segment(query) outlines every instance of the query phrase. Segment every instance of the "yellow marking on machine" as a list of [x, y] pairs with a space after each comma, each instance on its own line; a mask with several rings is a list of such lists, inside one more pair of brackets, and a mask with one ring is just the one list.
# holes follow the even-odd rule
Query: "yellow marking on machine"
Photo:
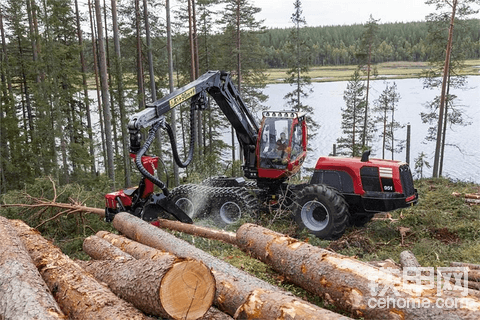
[[170, 108], [172, 108], [174, 107], [182, 102], [183, 102], [190, 98], [196, 94], [196, 88], [194, 87], [190, 89], [173, 98], [169, 101]]

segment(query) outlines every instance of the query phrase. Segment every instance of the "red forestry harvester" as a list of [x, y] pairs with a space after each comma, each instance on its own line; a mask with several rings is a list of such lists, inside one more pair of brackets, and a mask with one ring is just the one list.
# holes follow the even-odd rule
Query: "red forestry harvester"
[[[298, 225], [320, 238], [333, 239], [340, 237], [349, 223], [360, 225], [370, 220], [374, 213], [407, 207], [416, 203], [418, 198], [409, 167], [405, 162], [369, 159], [369, 151], [360, 158], [319, 157], [310, 183], [292, 184], [287, 179], [299, 171], [306, 157], [307, 147], [307, 126], [304, 114], [290, 111], [264, 111], [262, 122], [258, 125], [234, 86], [228, 73], [217, 71], [209, 71], [191, 83], [150, 104], [143, 110], [133, 115], [128, 125], [130, 136], [130, 151], [137, 167], [143, 177], [138, 187], [118, 191], [106, 195], [106, 220], [111, 221], [117, 212], [126, 211], [148, 221], [155, 220], [159, 214], [166, 212], [183, 222], [192, 223], [192, 217], [198, 215], [210, 215], [222, 224], [230, 224], [236, 221], [245, 213], [258, 212], [263, 205], [282, 205], [292, 211]], [[165, 129], [170, 137], [173, 157], [178, 165], [184, 169], [193, 159], [195, 111], [205, 109], [207, 105], [207, 93], [213, 98], [236, 132], [243, 154], [243, 170], [245, 178], [213, 177], [200, 184], [184, 184], [171, 190], [154, 175], [159, 158], [145, 155], [160, 128]], [[173, 132], [165, 117], [166, 113], [181, 103], [190, 99], [191, 106], [191, 127], [190, 148], [186, 161], [182, 162], [179, 157]], [[142, 128], [149, 128], [148, 138], [142, 143]], [[161, 193], [154, 193], [155, 185], [161, 189]]]

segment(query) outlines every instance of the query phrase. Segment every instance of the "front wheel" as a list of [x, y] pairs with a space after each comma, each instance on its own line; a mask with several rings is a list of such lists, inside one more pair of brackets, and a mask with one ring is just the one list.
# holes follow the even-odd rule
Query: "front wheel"
[[309, 185], [299, 192], [294, 206], [295, 220], [300, 227], [306, 229], [312, 234], [320, 238], [330, 240], [338, 239], [344, 233], [349, 221], [348, 207], [342, 195], [335, 190], [325, 185]]

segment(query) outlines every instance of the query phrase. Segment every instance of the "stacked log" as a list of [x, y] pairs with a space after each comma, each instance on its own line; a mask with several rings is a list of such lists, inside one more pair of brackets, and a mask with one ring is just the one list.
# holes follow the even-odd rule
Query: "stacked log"
[[28, 252], [34, 263], [48, 287], [53, 294], [59, 306], [69, 319], [87, 319], [91, 320], [102, 319], [107, 319], [144, 320], [148, 319], [145, 315], [128, 303], [118, 297], [104, 286], [99, 283], [93, 276], [84, 270], [67, 256], [62, 253], [60, 249], [42, 237], [39, 232], [31, 228], [23, 222], [18, 220], [13, 220], [11, 223]]
[[[113, 224], [115, 228], [128, 237], [151, 247], [170, 252], [179, 257], [196, 259], [201, 261], [211, 268], [216, 280], [217, 292], [215, 299], [216, 306], [221, 310], [233, 316], [236, 315], [243, 319], [253, 319], [257, 318], [272, 319], [348, 319], [348, 318], [306, 302], [274, 286], [252, 276], [238, 269], [179, 239], [132, 215], [123, 212], [116, 215]], [[113, 245], [119, 246], [118, 242]]]
[[[437, 305], [437, 290], [428, 286], [414, 283], [405, 283], [400, 276], [390, 273], [385, 270], [371, 266], [366, 263], [325, 250], [283, 235], [253, 224], [245, 224], [237, 230], [237, 244], [245, 251], [269, 265], [278, 272], [283, 274], [292, 282], [315, 294], [322, 296], [335, 305], [344, 310], [348, 310], [358, 316], [369, 318], [411, 319], [480, 318], [480, 301], [477, 297], [469, 295], [463, 298], [458, 291], [443, 291], [442, 299], [462, 299], [462, 303], [458, 303], [451, 308], [442, 308]], [[397, 301], [428, 302], [430, 308], [419, 308], [417, 302], [403, 305], [392, 303], [381, 308], [373, 307], [372, 301], [376, 301], [380, 298], [378, 289], [389, 289], [381, 298], [392, 301]]]
[[64, 315], [38, 271], [24, 246], [21, 242], [8, 219], [0, 216], [0, 319], [44, 319], [48, 320], [59, 319], [65, 319]]
[[[138, 260], [100, 238], [92, 235], [84, 241], [84, 251], [91, 256], [96, 256], [102, 259], [106, 258], [111, 260], [95, 260], [81, 263], [82, 267], [93, 275], [96, 279], [107, 284], [110, 289], [117, 295], [148, 314], [176, 319], [193, 320], [203, 317], [212, 304], [215, 293], [215, 280], [209, 269], [201, 262], [195, 260], [178, 258], [170, 254], [157, 255], [156, 259]], [[111, 247], [120, 251], [115, 254], [111, 253], [115, 251]], [[105, 252], [105, 256], [99, 255], [101, 251]]]
[[[480, 301], [477, 295], [470, 291], [466, 297], [461, 296], [461, 290], [444, 291], [440, 299], [459, 302], [452, 308], [442, 308], [437, 306], [437, 291], [427, 286], [407, 281], [400, 276], [398, 269], [389, 271], [311, 245], [258, 226], [251, 224], [246, 224], [238, 228], [235, 241], [229, 238], [228, 242], [236, 245], [245, 252], [269, 265], [278, 272], [286, 276], [287, 280], [323, 298], [330, 303], [357, 316], [371, 318], [406, 318], [415, 319], [419, 318], [442, 319], [447, 315], [451, 317], [478, 318], [480, 313]], [[406, 267], [416, 267], [420, 266], [411, 252], [402, 252], [402, 264]], [[387, 301], [403, 301], [411, 303], [404, 305], [400, 305], [393, 303], [379, 308], [375, 305], [378, 300]], [[186, 233], [212, 235], [207, 231], [192, 230], [186, 225], [182, 225], [181, 230]], [[166, 223], [161, 222], [158, 224], [178, 231], [178, 223]], [[419, 306], [420, 301], [428, 304], [428, 308]], [[385, 288], [390, 290], [379, 295], [380, 290]]]

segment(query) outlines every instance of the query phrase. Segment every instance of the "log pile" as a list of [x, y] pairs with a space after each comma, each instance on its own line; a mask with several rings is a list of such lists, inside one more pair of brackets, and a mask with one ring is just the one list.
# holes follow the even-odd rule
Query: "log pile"
[[[325, 303], [355, 318], [376, 319], [480, 319], [480, 291], [474, 290], [480, 288], [480, 265], [452, 263], [452, 267], [462, 268], [468, 271], [463, 279], [439, 268], [433, 274], [423, 271], [419, 274], [423, 281], [416, 281], [409, 272], [419, 268], [424, 271], [411, 251], [405, 251], [400, 254], [400, 264], [390, 261], [366, 263], [297, 240], [253, 224], [244, 224], [234, 233], [185, 224], [174, 221], [159, 220], [155, 226], [127, 213], [118, 213], [112, 224], [122, 235], [100, 231], [84, 240], [83, 251], [91, 257], [91, 261], [72, 261], [36, 231], [20, 221], [0, 218], [0, 240], [4, 246], [0, 247], [0, 319], [36, 318], [32, 312], [49, 314], [37, 316], [44, 319], [149, 319], [147, 315], [171, 319], [210, 319], [217, 320], [242, 319], [351, 319], [305, 301], [284, 290], [257, 278], [227, 263], [160, 229], [167, 228], [229, 243], [268, 265], [286, 280], [322, 298]], [[431, 274], [434, 284], [425, 282]], [[438, 291], [436, 279], [441, 279], [438, 285], [445, 289]], [[445, 306], [449, 300], [455, 301], [454, 305]], [[29, 289], [16, 292], [20, 287]], [[443, 305], [437, 303], [441, 298]]]
[[[470, 290], [466, 296], [461, 295], [462, 288], [457, 287], [450, 291], [442, 290], [439, 298], [437, 288], [421, 283], [408, 281], [399, 274], [401, 270], [397, 267], [397, 271], [373, 266], [363, 262], [322, 249], [258, 226], [250, 224], [245, 224], [238, 229], [234, 241], [232, 236], [224, 237], [221, 240], [235, 245], [252, 256], [262, 261], [284, 276], [291, 282], [323, 298], [328, 302], [344, 310], [351, 312], [354, 316], [375, 319], [379, 318], [394, 319], [418, 319], [422, 318], [435, 319], [455, 318], [462, 319], [470, 318], [475, 319], [480, 318], [480, 295]], [[419, 264], [411, 252], [405, 252], [400, 256], [403, 268], [420, 268]], [[399, 301], [412, 302], [400, 306], [393, 303], [374, 308], [370, 307], [380, 299], [384, 301]], [[195, 235], [209, 233], [205, 231], [199, 231], [197, 227], [188, 231], [188, 226], [183, 225], [181, 231]], [[461, 301], [450, 308], [445, 308], [437, 303], [439, 299], [446, 301]], [[161, 221], [158, 225], [177, 230], [178, 223], [165, 223]], [[429, 307], [419, 307], [419, 302], [425, 302]], [[391, 289], [384, 292], [383, 289]]]
[[[480, 193], [472, 193], [470, 194], [466, 194], [464, 195], [464, 199], [465, 203], [467, 203], [471, 205], [480, 205]], [[457, 192], [453, 192], [452, 195], [456, 197], [461, 197], [462, 195], [462, 194]]]
[[[347, 319], [349, 318], [319, 307], [295, 297], [290, 293], [246, 273], [221, 260], [216, 258], [186, 242], [173, 236], [130, 214], [122, 212], [116, 215], [113, 224], [116, 229], [129, 238], [150, 247], [169, 252], [174, 255], [183, 258], [195, 259], [203, 262], [211, 269], [215, 277], [216, 285], [215, 305], [221, 310], [239, 319]], [[100, 233], [96, 236], [101, 236], [114, 245], [125, 250], [133, 256], [136, 252], [127, 249], [140, 245], [127, 239], [110, 234]]]

